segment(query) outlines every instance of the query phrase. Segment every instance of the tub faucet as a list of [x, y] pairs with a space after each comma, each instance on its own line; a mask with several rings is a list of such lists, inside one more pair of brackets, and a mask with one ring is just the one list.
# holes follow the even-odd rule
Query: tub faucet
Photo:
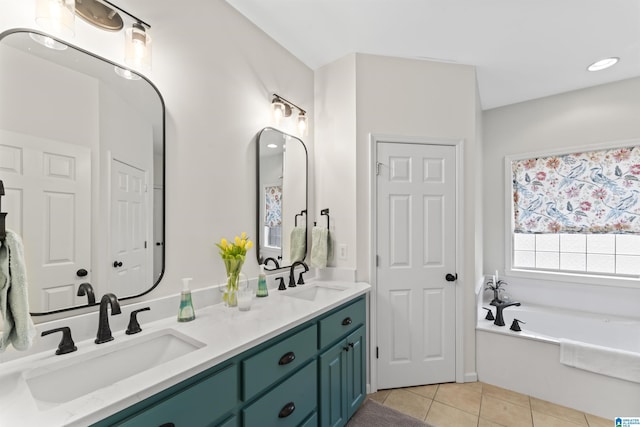
[[[291, 265], [290, 272], [289, 283], [289, 287], [296, 287], [295, 274], [294, 270], [297, 265], [301, 265], [305, 270], [304, 272], [308, 272], [309, 270], [307, 264], [302, 261], [296, 261]], [[302, 272], [298, 281], [298, 284], [304, 284], [304, 280], [302, 278]]]
[[495, 302], [493, 301], [489, 304], [496, 307], [496, 312], [494, 324], [498, 326], [505, 326], [503, 315], [503, 310], [508, 307], [513, 306], [519, 306], [522, 304], [519, 302]]
[[99, 318], [99, 324], [97, 334], [95, 341], [96, 344], [101, 344], [113, 340], [113, 338], [109, 324], [107, 306], [111, 305], [111, 314], [116, 315], [121, 313], [120, 305], [116, 296], [111, 293], [107, 293], [102, 298], [100, 303]]

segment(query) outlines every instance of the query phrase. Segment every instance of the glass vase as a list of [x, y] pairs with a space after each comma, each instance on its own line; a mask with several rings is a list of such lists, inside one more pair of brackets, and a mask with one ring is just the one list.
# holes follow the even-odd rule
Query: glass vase
[[241, 272], [244, 261], [244, 259], [232, 259], [224, 259], [227, 276], [227, 281], [223, 293], [223, 300], [228, 307], [236, 307], [238, 304], [238, 291], [241, 285], [242, 280], [246, 281], [246, 277]]

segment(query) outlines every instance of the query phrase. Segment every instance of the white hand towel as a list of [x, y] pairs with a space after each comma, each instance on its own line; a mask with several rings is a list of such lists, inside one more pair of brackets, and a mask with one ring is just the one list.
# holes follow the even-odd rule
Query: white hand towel
[[565, 339], [560, 339], [560, 362], [565, 365], [625, 380], [633, 382], [640, 383], [640, 353], [636, 353], [628, 351], [616, 349]]
[[19, 236], [11, 230], [7, 230], [5, 241], [0, 243], [0, 315], [3, 325], [3, 329], [0, 335], [0, 352], [2, 352], [11, 344], [18, 350], [27, 350], [31, 345], [36, 332], [29, 312], [26, 270], [24, 259], [23, 245]]
[[316, 268], [325, 268], [332, 256], [332, 250], [331, 237], [328, 229], [324, 227], [313, 227], [312, 232], [312, 242], [310, 266]]
[[291, 233], [290, 242], [290, 263], [292, 264], [297, 261], [302, 261], [306, 254], [306, 227], [294, 227]]

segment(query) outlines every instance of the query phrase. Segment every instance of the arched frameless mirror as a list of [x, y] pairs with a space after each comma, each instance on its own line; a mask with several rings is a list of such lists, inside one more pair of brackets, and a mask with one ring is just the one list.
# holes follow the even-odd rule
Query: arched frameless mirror
[[158, 90], [145, 78], [117, 67], [109, 61], [40, 33], [26, 30], [11, 30], [0, 35], [0, 178], [4, 183], [6, 194], [2, 210], [7, 212], [6, 225], [23, 237], [28, 278], [30, 311], [35, 315], [64, 311], [91, 305], [87, 292], [78, 296], [82, 283], [89, 283], [97, 301], [107, 292], [115, 293], [122, 300], [147, 293], [160, 282], [164, 269], [164, 103]]
[[257, 140], [257, 229], [256, 235], [258, 264], [264, 263], [267, 270], [289, 266], [294, 262], [303, 260], [306, 256], [307, 244], [307, 190], [308, 162], [306, 146], [299, 138], [284, 133], [268, 126], [259, 133]]

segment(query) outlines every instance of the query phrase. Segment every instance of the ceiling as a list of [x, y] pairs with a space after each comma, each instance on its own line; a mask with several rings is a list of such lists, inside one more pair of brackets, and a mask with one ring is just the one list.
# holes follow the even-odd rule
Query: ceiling
[[[479, 91], [483, 109], [488, 109], [640, 75], [640, 0], [228, 0], [226, 1], [313, 70], [354, 52], [416, 59], [442, 61], [476, 66]], [[620, 62], [612, 68], [598, 72], [587, 72], [586, 67], [596, 60], [611, 56], [620, 57]]]

